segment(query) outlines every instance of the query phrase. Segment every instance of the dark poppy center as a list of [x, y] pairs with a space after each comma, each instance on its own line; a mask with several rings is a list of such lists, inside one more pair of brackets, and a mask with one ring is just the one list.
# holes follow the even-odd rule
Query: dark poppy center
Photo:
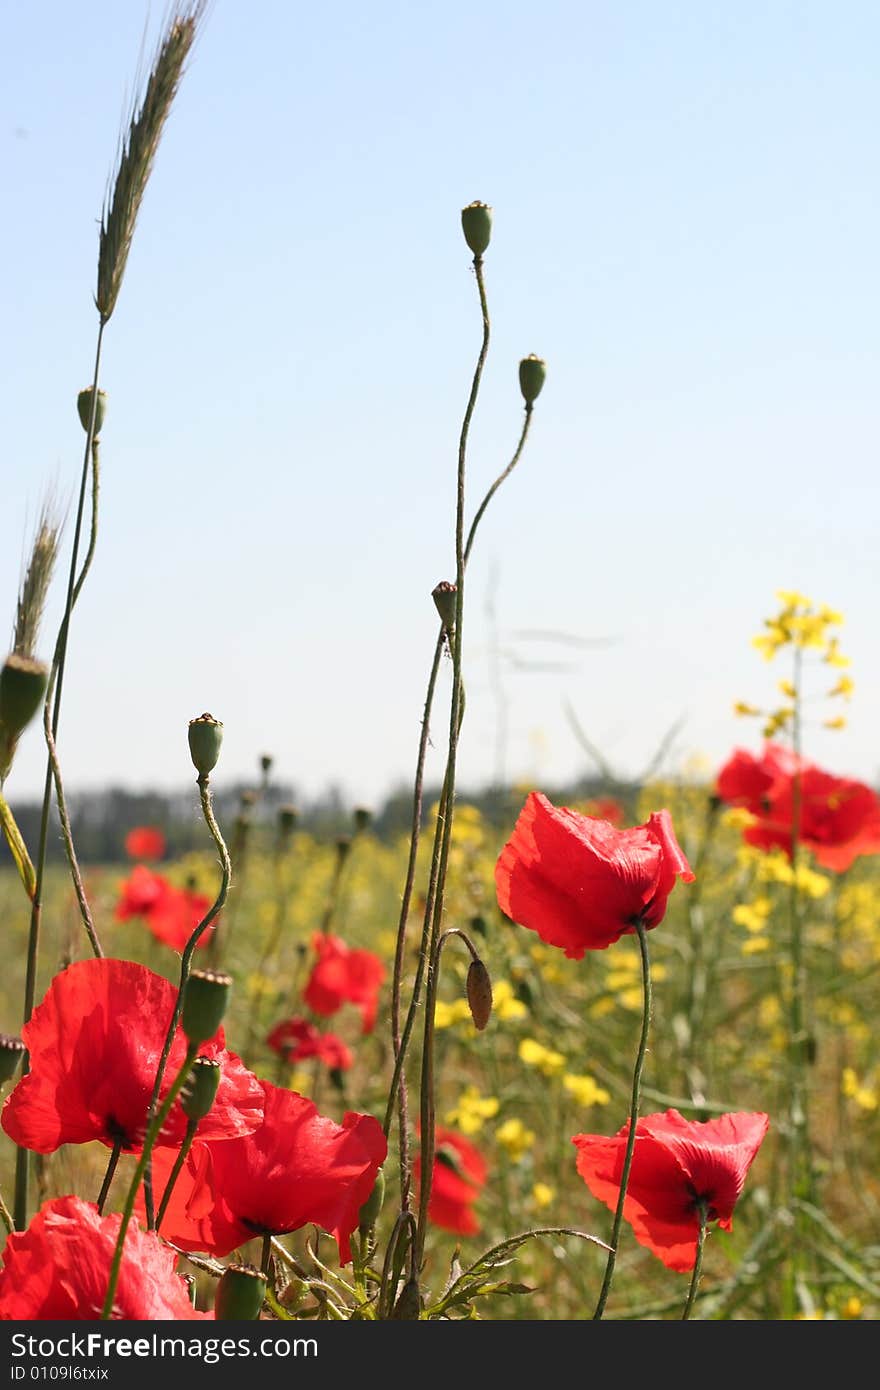
[[118, 1145], [123, 1150], [133, 1149], [135, 1141], [130, 1137], [122, 1124], [111, 1114], [105, 1118], [105, 1133], [115, 1147]]

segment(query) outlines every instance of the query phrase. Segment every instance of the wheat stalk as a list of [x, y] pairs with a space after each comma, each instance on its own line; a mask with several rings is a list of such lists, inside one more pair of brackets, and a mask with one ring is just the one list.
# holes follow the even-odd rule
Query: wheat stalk
[[31, 554], [22, 581], [17, 604], [12, 651], [18, 655], [29, 658], [34, 656], [47, 596], [57, 557], [60, 527], [54, 517], [52, 503], [46, 502], [41, 510]]
[[186, 4], [175, 7], [170, 15], [149, 74], [141, 104], [133, 110], [126, 132], [121, 141], [112, 192], [105, 201], [101, 220], [96, 301], [103, 325], [110, 319], [116, 305], [141, 203], [164, 126], [183, 74], [184, 67], [194, 43], [199, 22], [205, 11], [207, 0], [190, 0]]

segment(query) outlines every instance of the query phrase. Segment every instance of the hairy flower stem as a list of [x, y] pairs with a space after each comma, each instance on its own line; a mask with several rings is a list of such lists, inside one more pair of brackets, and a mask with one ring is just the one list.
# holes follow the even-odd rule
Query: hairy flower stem
[[114, 1143], [96, 1204], [99, 1214], [103, 1214], [103, 1210], [117, 1166], [121, 1152], [123, 1140], [119, 1138]]
[[155, 1229], [158, 1233], [169, 1202], [180, 1173], [192, 1146], [199, 1123], [198, 1119], [189, 1118], [185, 1135], [165, 1187], [156, 1217]]
[[[231, 863], [229, 853], [214, 814], [209, 774], [205, 773], [197, 778], [203, 815], [221, 857], [222, 875], [220, 887], [215, 901], [192, 933], [182, 954], [178, 996], [165, 1038], [158, 1066], [148, 1113], [148, 1124], [154, 1115], [168, 1058], [182, 1013], [184, 989], [190, 972], [192, 958], [200, 937], [216, 918], [226, 901], [231, 877]], [[154, 1229], [154, 1208], [151, 1171], [146, 1168], [145, 1189], [145, 1205], [148, 1229]]]
[[686, 1303], [682, 1315], [682, 1320], [689, 1320], [697, 1294], [702, 1270], [703, 1257], [707, 1228], [707, 1203], [701, 1199], [698, 1205], [700, 1224], [697, 1245], [695, 1262]]
[[642, 1071], [646, 1054], [652, 1014], [652, 990], [646, 926], [639, 918], [635, 924], [638, 935], [641, 955], [643, 982], [643, 1005], [641, 1035], [633, 1075], [628, 1135], [621, 1176], [619, 1194], [612, 1227], [610, 1246], [605, 1272], [593, 1319], [598, 1320], [602, 1318], [610, 1289], [614, 1271], [625, 1202], [636, 1138], [636, 1127], [639, 1115]]
[[133, 1211], [138, 1189], [147, 1167], [154, 1144], [185, 1082], [198, 1053], [199, 1043], [189, 1043], [183, 1063], [161, 1107], [153, 1117], [145, 1136], [142, 1152], [129, 1188], [122, 1214], [122, 1219], [112, 1262], [108, 1285], [100, 1320], [111, 1320], [119, 1276], [125, 1238]]
[[[102, 318], [99, 323], [92, 379], [91, 404], [82, 468], [65, 607], [57, 638], [46, 703], [53, 699], [51, 731], [53, 740], [57, 740], [70, 619], [81, 585], [77, 585], [77, 564], [97, 412], [100, 363], [105, 323]], [[31, 1016], [35, 1001], [43, 889], [53, 782], [53, 763], [49, 754], [45, 774], [34, 888], [29, 926], [23, 1020], [26, 1025]], [[14, 1214], [17, 1229], [25, 1230], [28, 1214], [29, 1159], [28, 1150], [19, 1148], [16, 1157]], [[28, 1072], [28, 1058], [26, 1054], [22, 1062], [22, 1076]]]
[[721, 801], [714, 795], [710, 795], [706, 808], [703, 833], [694, 864], [695, 881], [687, 896], [687, 909], [689, 968], [684, 1014], [687, 1027], [682, 1062], [684, 1088], [691, 1093], [692, 1102], [701, 1104], [705, 1099], [706, 1078], [697, 1060], [703, 1048], [703, 1031], [706, 1009], [711, 993], [715, 952], [711, 951], [705, 935], [707, 931], [702, 902], [703, 871], [718, 823]]

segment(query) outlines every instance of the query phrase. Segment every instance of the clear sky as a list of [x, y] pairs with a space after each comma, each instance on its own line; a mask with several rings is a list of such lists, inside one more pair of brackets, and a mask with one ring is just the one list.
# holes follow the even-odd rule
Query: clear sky
[[[208, 709], [226, 725], [219, 779], [252, 776], [262, 752], [307, 796], [336, 782], [355, 800], [374, 801], [412, 774], [436, 621], [430, 590], [453, 573], [456, 443], [481, 333], [475, 285], [459, 209], [476, 198], [495, 208], [486, 277], [494, 333], [468, 454], [468, 513], [509, 458], [522, 420], [516, 363], [532, 351], [548, 360], [526, 456], [487, 511], [469, 568], [464, 639], [468, 703], [459, 764], [462, 783], [481, 786], [500, 773], [549, 787], [588, 769], [565, 706], [621, 773], [637, 774], [680, 718], [671, 769], [698, 755], [716, 765], [736, 742], [758, 748], [759, 727], [734, 719], [733, 700], [768, 701], [779, 676], [749, 644], [782, 587], [842, 609], [855, 689], [847, 731], [806, 730], [808, 751], [832, 769], [872, 780], [880, 774], [878, 621], [880, 184], [878, 178], [880, 7], [870, 1], [510, 0], [315, 5], [214, 0], [156, 157], [116, 312], [105, 334], [103, 385], [108, 394], [98, 555], [74, 618], [59, 745], [69, 791], [112, 784], [173, 789], [193, 777], [186, 745], [187, 720]], [[151, 54], [164, 10], [137, 0], [6, 2], [0, 47], [2, 337], [0, 361], [4, 447], [0, 456], [0, 595], [10, 632], [24, 551], [47, 486], [71, 511], [42, 646], [49, 657], [57, 626], [83, 442], [74, 397], [90, 378], [97, 318], [93, 302], [100, 207], [145, 43]], [[28, 730], [6, 790], [13, 801], [41, 791], [45, 756], [37, 727]], [[428, 777], [440, 778], [449, 681], [445, 668]]]

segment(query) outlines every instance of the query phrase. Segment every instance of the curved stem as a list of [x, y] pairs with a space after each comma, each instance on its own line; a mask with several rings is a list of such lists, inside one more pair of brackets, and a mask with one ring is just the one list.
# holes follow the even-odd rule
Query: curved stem
[[701, 1200], [698, 1205], [700, 1220], [700, 1225], [696, 1253], [696, 1258], [686, 1303], [682, 1316], [682, 1320], [689, 1319], [696, 1297], [701, 1275], [704, 1249], [707, 1230], [707, 1206], [705, 1200]]
[[115, 1141], [96, 1203], [99, 1214], [102, 1214], [122, 1149], [122, 1138]]
[[48, 707], [44, 705], [44, 733], [53, 775], [60, 823], [70, 871], [83, 923], [94, 955], [98, 958], [103, 958], [104, 954], [95, 929], [76, 854], [56, 747], [48, 717]]
[[643, 980], [643, 1008], [641, 1034], [633, 1075], [628, 1137], [621, 1176], [619, 1194], [612, 1229], [609, 1254], [607, 1258], [605, 1273], [593, 1319], [597, 1320], [602, 1318], [613, 1276], [626, 1195], [634, 1150], [640, 1102], [641, 1079], [650, 1028], [652, 1011], [652, 991], [646, 927], [639, 919], [635, 924], [640, 945]]
[[198, 1044], [189, 1043], [184, 1061], [161, 1107], [154, 1116], [145, 1136], [143, 1148], [127, 1195], [111, 1267], [107, 1290], [101, 1314], [101, 1320], [109, 1320], [112, 1316], [113, 1304], [118, 1283], [125, 1238], [132, 1214], [138, 1188], [146, 1170], [153, 1146], [186, 1080], [198, 1052]]
[[158, 1233], [170, 1199], [184, 1163], [190, 1151], [196, 1132], [199, 1123], [197, 1119], [189, 1118], [185, 1135], [165, 1187], [156, 1217], [155, 1228]]
[[510, 461], [490, 486], [475, 514], [469, 529], [467, 540], [464, 549], [464, 561], [466, 565], [469, 558], [478, 526], [494, 494], [511, 473], [519, 461], [523, 451], [529, 431], [533, 409], [533, 403], [527, 403], [525, 407], [525, 416], [519, 440], [514, 453]]
[[[215, 901], [192, 933], [182, 954], [178, 994], [159, 1060], [148, 1112], [148, 1124], [155, 1112], [167, 1061], [182, 1013], [184, 988], [189, 974], [193, 955], [200, 938], [222, 909], [227, 897], [231, 875], [231, 860], [221, 832], [214, 815], [209, 774], [200, 774], [197, 780], [203, 815], [221, 858], [222, 873], [221, 884]], [[148, 1229], [154, 1228], [154, 1209], [151, 1177], [149, 1173], [145, 1183], [145, 1203]]]

